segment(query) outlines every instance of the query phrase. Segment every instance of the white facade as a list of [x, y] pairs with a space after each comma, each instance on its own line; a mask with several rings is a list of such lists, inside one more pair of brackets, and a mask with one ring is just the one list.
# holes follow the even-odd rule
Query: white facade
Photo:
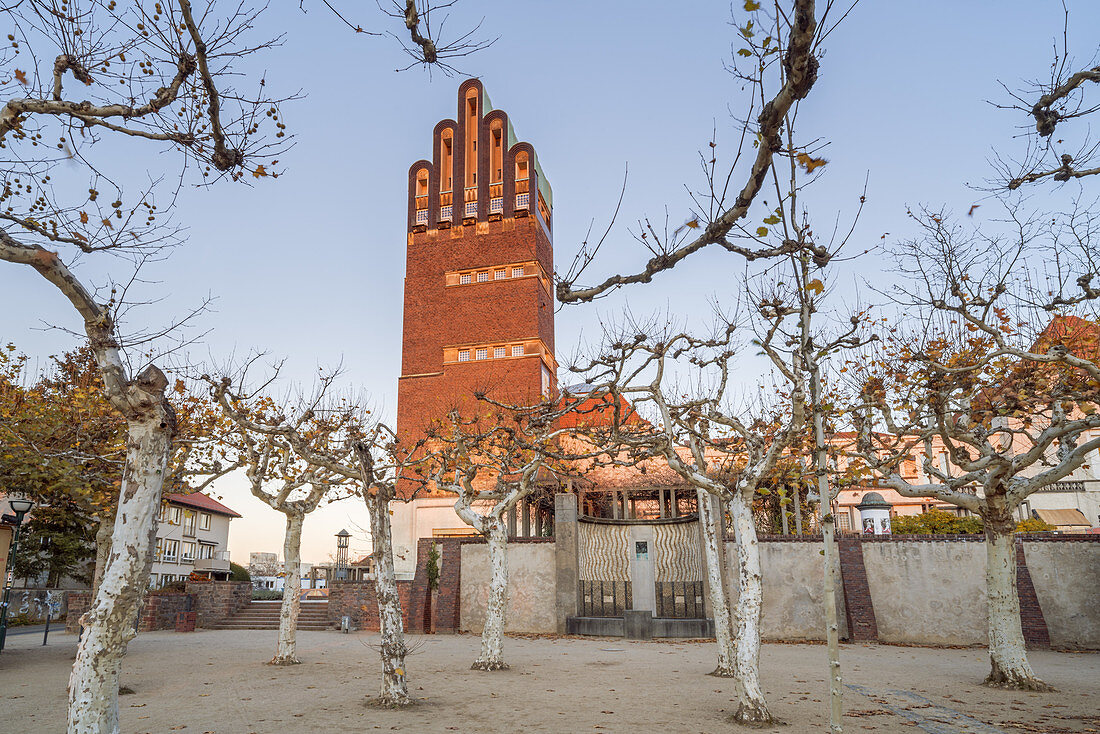
[[195, 568], [195, 561], [212, 559], [225, 562], [218, 565], [228, 570], [228, 547], [229, 527], [233, 516], [214, 510], [184, 504], [188, 500], [177, 501], [170, 496], [163, 505], [157, 528], [155, 552], [150, 578], [150, 586], [158, 588], [175, 581], [185, 581]]

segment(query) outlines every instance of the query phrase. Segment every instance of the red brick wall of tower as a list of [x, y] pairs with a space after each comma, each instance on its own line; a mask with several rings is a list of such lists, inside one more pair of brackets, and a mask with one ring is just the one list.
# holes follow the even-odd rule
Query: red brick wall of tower
[[[421, 437], [425, 427], [457, 407], [466, 416], [488, 409], [474, 397], [480, 390], [503, 402], [536, 403], [545, 393], [556, 394], [554, 344], [553, 255], [549, 188], [539, 186], [534, 148], [522, 141], [508, 145], [510, 125], [505, 112], [485, 109], [487, 98], [478, 80], [467, 80], [458, 88], [459, 120], [444, 120], [436, 125], [432, 139], [433, 160], [420, 160], [410, 168], [407, 255], [403, 320], [401, 377], [399, 381], [397, 432], [403, 441], [412, 442]], [[474, 149], [467, 135], [476, 134], [476, 172], [465, 167], [466, 154]], [[450, 158], [451, 191], [444, 189], [448, 174], [445, 163]]]

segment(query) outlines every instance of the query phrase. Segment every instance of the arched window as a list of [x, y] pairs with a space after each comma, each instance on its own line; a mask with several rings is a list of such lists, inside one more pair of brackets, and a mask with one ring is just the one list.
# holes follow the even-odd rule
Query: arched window
[[502, 182], [503, 138], [502, 121], [498, 119], [492, 122], [490, 130], [491, 145], [490, 160], [490, 183], [494, 184]]
[[440, 192], [448, 192], [452, 191], [453, 157], [453, 135], [452, 130], [447, 129], [442, 132], [441, 139], [440, 170]]
[[529, 166], [528, 159], [528, 155], [526, 151], [521, 151], [516, 155], [515, 162], [515, 173], [516, 209], [526, 210], [530, 209]]
[[415, 223], [418, 225], [426, 225], [428, 220], [428, 197], [429, 175], [427, 169], [422, 168], [417, 171], [415, 178]]

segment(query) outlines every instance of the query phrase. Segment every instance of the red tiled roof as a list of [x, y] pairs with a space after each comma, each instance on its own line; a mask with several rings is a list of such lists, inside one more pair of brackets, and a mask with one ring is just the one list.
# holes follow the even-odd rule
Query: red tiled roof
[[203, 493], [186, 494], [174, 493], [170, 493], [165, 496], [166, 501], [182, 505], [200, 509], [210, 512], [238, 518], [243, 516]]

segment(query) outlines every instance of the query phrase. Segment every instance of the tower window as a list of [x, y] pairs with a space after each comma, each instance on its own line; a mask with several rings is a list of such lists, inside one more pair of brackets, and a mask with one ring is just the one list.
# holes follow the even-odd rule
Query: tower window
[[515, 357], [524, 355], [524, 345], [520, 344], [518, 345], [513, 345], [511, 348], [511, 356]]
[[475, 354], [475, 360], [484, 360], [488, 358], [488, 348], [477, 348]]
[[472, 281], [472, 275], [469, 273], [465, 273], [460, 275], [459, 280], [460, 284], [470, 284]]
[[498, 269], [494, 271], [494, 280], [501, 280], [506, 279], [507, 275], [507, 271], [504, 269]]
[[507, 351], [506, 347], [502, 346], [494, 347], [494, 358], [502, 358], [507, 356]]
[[522, 266], [512, 268], [512, 278], [522, 277], [524, 274], [524, 269]]
[[467, 348], [467, 350], [459, 350], [458, 355], [458, 361], [463, 362], [470, 360], [470, 352]]
[[488, 282], [489, 278], [489, 274], [488, 271], [477, 272], [477, 282], [481, 283], [482, 282]]

